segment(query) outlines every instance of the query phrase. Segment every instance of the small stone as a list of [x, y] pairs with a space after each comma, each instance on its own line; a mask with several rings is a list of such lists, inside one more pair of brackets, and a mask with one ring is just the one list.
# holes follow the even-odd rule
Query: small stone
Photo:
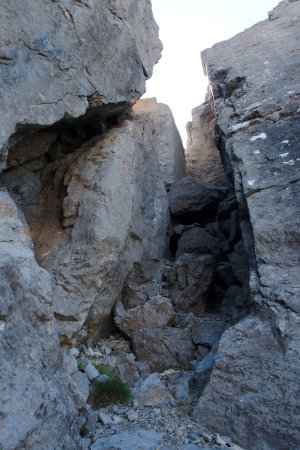
[[69, 350], [70, 354], [74, 356], [76, 358], [78, 358], [80, 356], [80, 352], [79, 349], [78, 349], [74, 347]]
[[134, 409], [132, 409], [127, 412], [127, 417], [130, 422], [133, 422], [138, 420], [139, 416], [138, 411]]
[[105, 374], [100, 374], [96, 377], [96, 381], [97, 381], [101, 383], [103, 383], [111, 380], [111, 377]]
[[161, 404], [170, 402], [173, 398], [165, 386], [159, 378], [157, 373], [152, 373], [149, 377], [144, 380], [137, 393], [136, 398], [139, 404], [147, 406], [155, 406]]
[[226, 446], [227, 444], [227, 443], [221, 436], [217, 435], [216, 434], [215, 442], [219, 445]]
[[116, 415], [112, 415], [105, 413], [101, 411], [101, 412], [98, 413], [98, 418], [101, 423], [106, 426], [109, 426], [116, 425], [122, 422], [123, 420], [122, 418]]
[[92, 363], [89, 362], [86, 366], [85, 365], [84, 371], [87, 375], [90, 381], [92, 381], [98, 377], [99, 375], [99, 374], [98, 370], [94, 367]]
[[203, 438], [206, 442], [213, 442], [213, 435], [207, 432], [202, 431], [204, 432], [201, 433]]
[[82, 438], [80, 441], [81, 450], [89, 450], [90, 446], [92, 442], [91, 439], [87, 438]]
[[77, 359], [77, 363], [78, 367], [80, 370], [85, 368], [88, 363], [88, 361], [86, 357], [85, 356], [81, 356]]

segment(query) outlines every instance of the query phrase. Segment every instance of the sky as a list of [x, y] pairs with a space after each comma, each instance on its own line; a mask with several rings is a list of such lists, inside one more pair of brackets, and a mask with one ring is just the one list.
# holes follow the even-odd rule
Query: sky
[[155, 67], [152, 78], [147, 81], [147, 90], [144, 97], [156, 97], [158, 101], [170, 105], [185, 147], [186, 141], [186, 135], [185, 128], [186, 124], [191, 118], [191, 110], [203, 102], [208, 83], [207, 78], [204, 76], [200, 56], [200, 52], [216, 43], [229, 38], [260, 21], [267, 19], [268, 13], [278, 4], [280, 0], [254, 0], [250, 1], [234, 0], [152, 0], [152, 4], [154, 16], [160, 28], [160, 35], [164, 48], [161, 59]]

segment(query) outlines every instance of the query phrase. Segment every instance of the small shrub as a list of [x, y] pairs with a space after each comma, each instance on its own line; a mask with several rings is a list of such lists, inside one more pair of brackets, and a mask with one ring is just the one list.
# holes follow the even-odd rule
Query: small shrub
[[95, 409], [112, 404], [122, 404], [126, 403], [130, 400], [132, 395], [131, 390], [128, 386], [120, 377], [118, 373], [115, 369], [110, 367], [106, 365], [99, 364], [98, 362], [93, 361], [93, 364], [100, 374], [104, 374], [109, 376], [111, 378], [107, 381], [103, 382], [96, 380], [90, 384], [90, 393], [88, 401], [92, 406]]

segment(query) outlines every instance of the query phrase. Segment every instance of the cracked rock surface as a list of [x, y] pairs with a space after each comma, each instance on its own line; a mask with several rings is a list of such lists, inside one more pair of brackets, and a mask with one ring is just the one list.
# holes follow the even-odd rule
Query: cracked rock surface
[[299, 415], [299, 357], [300, 341], [299, 324], [300, 268], [299, 264], [300, 146], [299, 136], [300, 112], [300, 54], [294, 43], [299, 40], [300, 1], [282, 1], [270, 14], [269, 18], [229, 40], [204, 51], [202, 55], [203, 64], [209, 77], [212, 96], [210, 100], [216, 112], [217, 141], [228, 177], [233, 180], [242, 219], [241, 226], [245, 244], [250, 250], [250, 285], [255, 307], [253, 314], [224, 333], [221, 339], [218, 353], [210, 381], [198, 403], [195, 414], [205, 424], [220, 432], [231, 429], [235, 438], [247, 448], [291, 450], [300, 448]]
[[158, 28], [153, 18], [150, 1], [144, 0], [105, 0], [100, 2], [96, 0], [79, 1], [75, 0], [33, 0], [29, 2], [12, 1], [0, 4], [0, 15], [3, 19], [0, 34], [0, 89], [1, 107], [4, 113], [1, 119], [1, 134], [0, 138], [1, 166], [5, 168], [8, 138], [16, 131], [32, 125], [33, 129], [52, 124], [66, 118], [70, 120], [86, 114], [91, 115], [101, 112], [103, 117], [122, 111], [132, 104], [145, 92], [145, 80], [151, 76], [153, 66], [160, 57], [161, 44], [158, 38]]

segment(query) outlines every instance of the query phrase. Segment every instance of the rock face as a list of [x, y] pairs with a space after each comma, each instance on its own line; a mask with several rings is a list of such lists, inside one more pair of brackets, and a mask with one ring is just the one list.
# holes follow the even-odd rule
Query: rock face
[[171, 110], [167, 105], [157, 102], [155, 98], [145, 99], [140, 100], [134, 105], [133, 109], [137, 114], [145, 116], [151, 119], [154, 125], [154, 144], [159, 157], [159, 165], [162, 179], [167, 189], [176, 181], [186, 175], [185, 166], [186, 168], [184, 151], [180, 135], [176, 126]]
[[[202, 57], [205, 70], [209, 76], [214, 108], [216, 112], [217, 140], [228, 176], [234, 181], [241, 217], [245, 220], [241, 226], [245, 243], [250, 253], [251, 276], [250, 281], [251, 291], [255, 306], [251, 315], [224, 333], [216, 356], [210, 381], [199, 401], [195, 414], [203, 423], [222, 433], [231, 432], [236, 440], [246, 448], [291, 450], [300, 448], [299, 415], [300, 407], [299, 374], [300, 339], [299, 322], [300, 269], [299, 264], [299, 183], [300, 149], [299, 134], [300, 100], [299, 51], [294, 44], [299, 38], [299, 23], [300, 1], [282, 1], [270, 15], [268, 20], [262, 22], [229, 40], [203, 52]], [[247, 226], [248, 212], [251, 227]]]
[[8, 140], [18, 127], [18, 131], [27, 128], [31, 125], [33, 129], [52, 124], [66, 118], [70, 120], [79, 116], [97, 114], [106, 117], [123, 110], [138, 99], [145, 91], [145, 79], [151, 76], [153, 64], [159, 59], [161, 47], [157, 34], [158, 27], [153, 19], [150, 2], [146, 0], [129, 0], [125, 2], [120, 0], [106, 1], [88, 0], [84, 2], [69, 0], [58, 1], [46, 0], [35, 0], [29, 3], [12, 0], [9, 5], [3, 3], [0, 7], [0, 14], [4, 19], [0, 34], [1, 60], [1, 106], [5, 113], [2, 118], [2, 128], [0, 144], [2, 167], [4, 167]]
[[1, 211], [0, 236], [1, 297], [0, 302], [1, 365], [0, 447], [4, 450], [15, 448], [47, 449], [62, 448], [79, 448], [79, 431], [84, 424], [83, 417], [88, 386], [86, 375], [77, 372], [71, 357], [63, 358], [59, 343], [78, 342], [90, 335], [103, 333], [109, 326], [112, 307], [122, 289], [125, 276], [137, 265], [152, 280], [161, 269], [159, 259], [164, 251], [166, 227], [168, 223], [167, 200], [164, 184], [159, 175], [158, 157], [153, 148], [153, 121], [136, 116], [134, 120], [117, 119], [144, 93], [146, 79], [151, 76], [153, 64], [159, 59], [161, 47], [149, 0], [108, 1], [38, 0], [27, 3], [14, 1], [0, 4], [0, 13], [3, 20], [0, 33], [1, 126], [0, 149], [1, 173], [0, 207]]
[[186, 160], [187, 172], [189, 176], [200, 179], [201, 181], [219, 184], [226, 184], [226, 179], [219, 151], [216, 144], [214, 136], [215, 118], [215, 111], [214, 111], [210, 93], [208, 93], [204, 104], [197, 107], [192, 111], [192, 122], [187, 123], [187, 129], [188, 137], [186, 153]]
[[1, 276], [0, 319], [0, 350], [1, 364], [0, 368], [1, 398], [0, 416], [1, 424], [0, 444], [2, 449], [20, 448], [26, 446], [33, 449], [46, 448], [78, 448], [78, 430], [80, 422], [75, 403], [76, 387], [63, 369], [63, 361], [53, 314], [51, 279], [49, 273], [35, 262], [30, 235], [30, 231], [7, 192], [0, 190], [1, 220], [0, 234], [1, 244], [0, 264]]

